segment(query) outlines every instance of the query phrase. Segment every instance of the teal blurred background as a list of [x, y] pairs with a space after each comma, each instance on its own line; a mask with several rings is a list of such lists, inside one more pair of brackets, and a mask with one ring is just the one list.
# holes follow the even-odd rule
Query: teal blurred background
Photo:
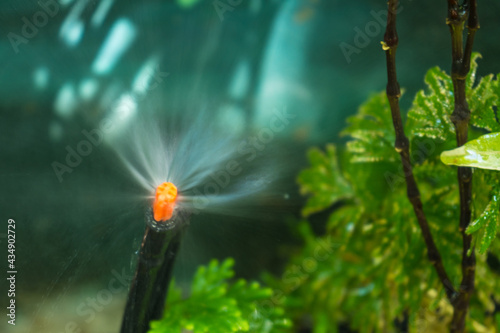
[[[138, 186], [119, 162], [112, 147], [136, 120], [149, 114], [165, 119], [197, 117], [197, 112], [208, 112], [213, 123], [239, 136], [247, 137], [266, 127], [275, 114], [285, 109], [296, 117], [275, 138], [263, 154], [280, 156], [276, 172], [281, 176], [272, 185], [277, 199], [264, 205], [251, 205], [238, 217], [204, 214], [194, 217], [177, 264], [177, 277], [180, 284], [189, 279], [196, 267], [214, 257], [235, 257], [237, 275], [256, 279], [263, 270], [279, 273], [287, 258], [288, 245], [294, 242], [287, 220], [299, 216], [302, 202], [295, 185], [296, 173], [304, 166], [306, 147], [342, 140], [337, 136], [345, 121], [371, 93], [386, 88], [385, 57], [380, 45], [383, 36], [386, 1], [286, 0], [209, 0], [121, 0], [3, 0], [0, 4], [0, 133], [1, 137], [0, 174], [1, 248], [6, 248], [7, 218], [16, 220], [17, 326], [9, 327], [1, 320], [0, 331], [16, 332], [117, 332], [126, 294], [126, 283], [110, 298], [93, 307], [91, 301], [118, 276], [131, 276], [143, 231], [144, 203], [130, 194], [138, 191]], [[416, 91], [422, 88], [425, 70], [436, 65], [449, 71], [451, 61], [449, 34], [445, 21], [446, 2], [402, 0], [398, 23], [400, 42], [397, 58], [400, 84], [406, 89], [401, 104], [407, 107]], [[484, 55], [479, 67], [479, 75], [500, 72], [498, 63], [500, 48], [498, 41], [500, 2], [491, 1], [478, 4], [481, 28], [477, 35], [474, 49]], [[53, 162], [63, 162], [68, 154], [67, 147], [77, 147], [88, 132], [100, 127], [104, 119], [113, 121], [113, 131], [73, 168], [59, 177]], [[2, 281], [1, 295], [7, 288]], [[1, 306], [8, 305], [2, 295]]]

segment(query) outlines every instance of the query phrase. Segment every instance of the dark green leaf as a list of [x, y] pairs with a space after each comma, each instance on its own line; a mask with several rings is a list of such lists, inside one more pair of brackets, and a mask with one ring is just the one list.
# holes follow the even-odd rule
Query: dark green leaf
[[341, 136], [349, 136], [355, 140], [347, 142], [347, 149], [351, 154], [351, 162], [359, 162], [396, 161], [398, 156], [394, 148], [395, 135], [392, 121], [391, 112], [385, 92], [374, 95], [360, 107], [358, 113], [354, 116], [348, 118], [347, 122], [349, 124], [345, 130], [341, 132]]
[[352, 197], [352, 190], [349, 184], [342, 176], [338, 163], [335, 145], [328, 145], [326, 148], [326, 154], [315, 148], [311, 149], [308, 153], [309, 160], [311, 164], [310, 168], [302, 171], [299, 175], [298, 182], [300, 185], [300, 190], [302, 194], [309, 194], [311, 195], [302, 211], [303, 215], [307, 216], [313, 213], [326, 209], [339, 200]]

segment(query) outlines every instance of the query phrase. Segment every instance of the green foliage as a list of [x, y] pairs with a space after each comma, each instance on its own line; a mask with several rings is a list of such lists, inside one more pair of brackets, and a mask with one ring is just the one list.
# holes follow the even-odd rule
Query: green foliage
[[[428, 71], [425, 77], [425, 82], [427, 86], [427, 91], [420, 90], [416, 96], [412, 106], [408, 112], [407, 133], [410, 137], [423, 137], [439, 141], [453, 142], [455, 138], [455, 130], [450, 118], [450, 115], [454, 102], [452, 78], [436, 66]], [[466, 94], [469, 107], [472, 111], [470, 124], [476, 127], [488, 131], [500, 131], [500, 125], [496, 119], [495, 108], [498, 104], [499, 94], [500, 90], [498, 80], [492, 75], [484, 76], [476, 83], [477, 59], [481, 57], [478, 53], [474, 53], [471, 58], [471, 69], [466, 79]]]
[[303, 170], [298, 177], [298, 181], [301, 185], [301, 194], [312, 194], [302, 211], [305, 216], [325, 209], [341, 199], [347, 199], [352, 197], [352, 192], [348, 184], [338, 171], [339, 167], [337, 162], [334, 158], [336, 151], [334, 145], [329, 145], [326, 150], [326, 154], [317, 149], [311, 149], [308, 154], [309, 161], [313, 165], [311, 169]]
[[[308, 152], [310, 166], [299, 174], [298, 181], [302, 193], [310, 196], [302, 212], [305, 217], [337, 206], [328, 218], [325, 235], [314, 235], [307, 221], [300, 221], [299, 228], [304, 244], [299, 254], [293, 257], [281, 279], [267, 277], [268, 283], [276, 290], [281, 290], [285, 296], [283, 303], [297, 323], [305, 317], [312, 317], [314, 332], [336, 332], [339, 323], [349, 323], [352, 328], [364, 332], [394, 331], [393, 321], [409, 313], [409, 332], [445, 332], [452, 308], [427, 257], [425, 244], [412, 207], [407, 198], [404, 174], [398, 154], [394, 149], [394, 132], [390, 110], [385, 94], [381, 93], [372, 96], [359, 110], [358, 114], [348, 119], [348, 126], [341, 134], [352, 138], [343, 149], [328, 144], [324, 153], [315, 147]], [[426, 90], [418, 92], [409, 111], [405, 129], [411, 144], [411, 159], [429, 224], [449, 276], [458, 290], [461, 279], [462, 238], [458, 231], [459, 203], [456, 169], [445, 165], [439, 159], [441, 153], [455, 146], [455, 130], [449, 116], [454, 107], [452, 79], [440, 68], [432, 68], [425, 76]], [[474, 173], [473, 206], [475, 219], [467, 231], [473, 234], [480, 254], [490, 252], [500, 256], [500, 242], [495, 242], [499, 211], [500, 173], [486, 170], [479, 170]], [[497, 131], [499, 127], [495, 114], [500, 92], [497, 79], [492, 75], [476, 80], [477, 60], [480, 55], [474, 54], [471, 63], [471, 71], [466, 81], [468, 102], [472, 111], [471, 123], [473, 127], [470, 137], [476, 137], [485, 132]], [[500, 282], [495, 272], [488, 268], [485, 255], [477, 255], [476, 293], [472, 296], [468, 332], [491, 331], [498, 323], [493, 315], [494, 304], [492, 297], [499, 301]]]
[[453, 107], [453, 85], [450, 77], [438, 67], [434, 67], [428, 71], [425, 77], [425, 83], [427, 86], [427, 92], [422, 90], [417, 93], [412, 106], [408, 113], [408, 126], [410, 130], [407, 134], [413, 137], [414, 136], [445, 141], [453, 141], [455, 136], [455, 132], [453, 124], [450, 119], [449, 114]]
[[217, 260], [212, 260], [208, 266], [201, 266], [196, 273], [191, 286], [191, 294], [189, 298], [183, 299], [181, 295], [181, 290], [175, 287], [173, 282], [170, 289], [164, 316], [161, 320], [152, 322], [150, 333], [182, 332], [188, 330], [197, 333], [212, 332], [216, 333], [239, 332], [286, 332], [291, 323], [284, 315], [283, 308], [276, 306], [263, 312], [260, 304], [268, 300], [272, 295], [272, 290], [268, 288], [263, 288], [257, 283], [247, 283], [243, 278], [231, 284], [227, 281], [234, 275], [232, 268], [235, 262], [231, 259], [227, 259], [220, 265]]
[[467, 99], [469, 107], [472, 111], [471, 118], [471, 124], [477, 127], [490, 132], [500, 132], [500, 125], [497, 119], [495, 109], [499, 104], [500, 91], [499, 86], [498, 75], [496, 78], [491, 74], [481, 78], [477, 84], [472, 88], [472, 84], [475, 83], [475, 77], [477, 69], [477, 64], [476, 60], [481, 57], [477, 53], [473, 55], [471, 63], [471, 73], [467, 82]]
[[393, 148], [395, 137], [394, 131], [392, 123], [391, 112], [385, 93], [382, 92], [373, 96], [364, 104], [360, 108], [357, 115], [348, 118], [347, 122], [349, 124], [345, 130], [341, 132], [341, 136], [349, 136], [355, 139], [347, 143], [347, 149], [352, 153], [351, 162], [365, 162], [388, 161], [392, 162], [396, 161], [398, 157]]
[[483, 254], [488, 248], [491, 244], [493, 240], [496, 236], [497, 231], [497, 227], [499, 219], [500, 197], [500, 188], [495, 185], [491, 200], [486, 207], [479, 217], [472, 222], [469, 226], [466, 231], [469, 235], [475, 233], [481, 229], [485, 229], [481, 238], [479, 252]]

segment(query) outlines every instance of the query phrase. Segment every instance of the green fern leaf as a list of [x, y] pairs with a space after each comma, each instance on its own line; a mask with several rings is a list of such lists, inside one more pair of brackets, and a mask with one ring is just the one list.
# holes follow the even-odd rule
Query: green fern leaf
[[257, 332], [261, 333], [276, 332], [286, 332], [292, 323], [284, 316], [284, 311], [280, 306], [276, 306], [270, 311], [263, 312], [259, 306], [259, 302], [267, 301], [272, 297], [273, 291], [268, 288], [263, 288], [257, 283], [248, 284], [245, 280], [240, 279], [231, 286], [227, 280], [235, 274], [232, 268], [234, 264], [234, 259], [228, 259], [219, 265], [218, 260], [212, 260], [208, 266], [203, 266], [198, 269], [193, 280], [190, 297], [186, 299], [170, 298], [165, 310], [164, 317], [160, 320], [151, 322], [151, 328], [149, 333], [181, 332], [187, 330], [197, 333]]
[[498, 206], [497, 204], [496, 211], [497, 209], [496, 216], [494, 217], [490, 217], [486, 225], [485, 231], [482, 238], [480, 247], [479, 252], [483, 255], [487, 250], [491, 244], [494, 239], [496, 238], [498, 221]]
[[469, 225], [466, 231], [467, 234], [471, 234], [475, 233], [481, 229], [484, 229], [484, 232], [481, 238], [479, 252], [484, 254], [496, 236], [497, 230], [497, 226], [499, 217], [500, 199], [500, 188], [496, 187], [493, 190], [492, 198], [480, 216]]
[[349, 136], [354, 139], [348, 142], [346, 146], [348, 151], [352, 154], [351, 161], [361, 163], [382, 161], [394, 161], [398, 160], [398, 156], [394, 148], [395, 135], [392, 122], [391, 112], [385, 92], [374, 95], [360, 107], [358, 113], [354, 116], [348, 118], [347, 122], [349, 124], [345, 130], [341, 132], [341, 136]]
[[498, 80], [491, 74], [481, 78], [477, 85], [473, 86], [476, 78], [477, 64], [477, 59], [482, 57], [478, 53], [474, 53], [471, 58], [471, 70], [466, 82], [466, 89], [467, 99], [471, 113], [471, 119], [470, 121], [472, 125], [493, 132], [500, 132], [500, 125], [497, 120], [495, 112], [495, 109], [498, 103], [500, 92]]
[[443, 71], [436, 66], [427, 72], [425, 78], [425, 82], [427, 86], [427, 91], [422, 90], [417, 93], [412, 106], [408, 114], [408, 126], [411, 137], [417, 136], [433, 139], [439, 139], [443, 141], [450, 140], [454, 140], [455, 134], [454, 126], [450, 119], [449, 115], [453, 109], [453, 85], [450, 77]]
[[352, 190], [348, 182], [343, 178], [339, 168], [335, 145], [328, 145], [326, 148], [326, 154], [316, 148], [311, 149], [308, 153], [308, 157], [311, 164], [310, 168], [302, 171], [298, 177], [298, 181], [301, 193], [311, 195], [302, 211], [303, 216], [307, 216], [313, 213], [326, 209], [339, 200], [346, 199], [352, 197]]

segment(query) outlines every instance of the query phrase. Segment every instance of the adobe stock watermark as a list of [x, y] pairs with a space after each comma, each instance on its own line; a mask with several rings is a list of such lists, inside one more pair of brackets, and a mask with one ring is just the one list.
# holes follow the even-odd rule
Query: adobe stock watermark
[[[101, 120], [98, 127], [89, 131], [85, 130], [81, 132], [84, 138], [77, 143], [74, 147], [67, 145], [65, 149], [67, 153], [64, 162], [54, 161], [50, 164], [59, 182], [63, 182], [63, 175], [72, 173], [74, 169], [78, 167], [82, 162], [84, 157], [88, 156], [92, 153], [93, 149], [99, 146], [104, 140], [105, 135], [111, 133], [115, 125], [110, 116]], [[148, 91], [151, 91], [157, 88], [169, 74], [168, 72], [160, 72], [159, 64], [150, 74], [155, 83], [143, 89], [139, 89], [143, 93], [131, 93], [128, 99], [120, 99], [114, 107], [115, 112], [119, 115], [118, 120], [124, 117], [124, 115], [129, 114], [129, 109], [132, 107], [131, 102], [136, 104], [146, 97]]]
[[[103, 311], [113, 300], [116, 295], [123, 294], [127, 291], [134, 275], [124, 269], [120, 272], [113, 269], [111, 272], [113, 276], [109, 281], [107, 287], [100, 290], [96, 293], [94, 297], [88, 297], [76, 307], [76, 314], [83, 319], [86, 324], [94, 321], [98, 313]], [[83, 331], [76, 321], [70, 321], [66, 323], [63, 331], [59, 331], [58, 333], [82, 333]]]
[[[360, 54], [362, 49], [366, 48], [371, 43], [373, 39], [380, 35], [384, 31], [387, 20], [387, 9], [377, 11], [373, 10], [369, 11], [372, 18], [375, 19], [366, 23], [362, 30], [359, 26], [354, 27], [353, 29], [355, 33], [352, 44], [344, 42], [340, 42], [339, 46], [341, 51], [349, 65], [352, 61], [352, 56], [355, 54]], [[395, 11], [397, 15], [405, 8], [402, 6], [400, 1]], [[410, 2], [413, 0], [405, 0]]]
[[[276, 134], [282, 132], [297, 115], [287, 112], [287, 107], [275, 110], [273, 115], [270, 119], [268, 126], [260, 129], [255, 135], [243, 140], [238, 146], [237, 151], [245, 163], [250, 163], [274, 140]], [[223, 170], [216, 171], [209, 175], [211, 181], [207, 182], [199, 188], [195, 188], [187, 193], [194, 196], [194, 206], [193, 213], [198, 214], [201, 210], [209, 205], [210, 201], [209, 197], [217, 195], [230, 184], [231, 178], [240, 175], [244, 168], [238, 158], [234, 158], [225, 163]]]
[[31, 18], [24, 16], [21, 18], [22, 24], [20, 31], [18, 33], [12, 32], [7, 33], [7, 37], [15, 53], [19, 53], [19, 46], [22, 44], [26, 44], [38, 34], [40, 28], [46, 26], [49, 21], [49, 18], [52, 18], [58, 14], [60, 10], [60, 6], [56, 0], [41, 0], [37, 2], [40, 9], [33, 14]]
[[339, 249], [344, 244], [340, 243], [334, 242], [330, 234], [326, 239], [318, 239], [313, 252], [313, 256], [304, 258], [299, 265], [293, 265], [286, 270], [283, 275], [283, 289], [279, 289], [273, 290], [273, 294], [269, 299], [261, 301], [257, 304], [257, 311], [250, 316], [255, 320], [249, 320], [257, 325], [263, 320], [270, 317], [276, 306], [281, 306], [285, 301], [287, 295], [299, 288], [318, 268], [318, 263], [325, 261]]
[[225, 12], [229, 11], [231, 12], [244, 1], [242, 0], [214, 0], [212, 4], [221, 22], [222, 20], [223, 22]]

